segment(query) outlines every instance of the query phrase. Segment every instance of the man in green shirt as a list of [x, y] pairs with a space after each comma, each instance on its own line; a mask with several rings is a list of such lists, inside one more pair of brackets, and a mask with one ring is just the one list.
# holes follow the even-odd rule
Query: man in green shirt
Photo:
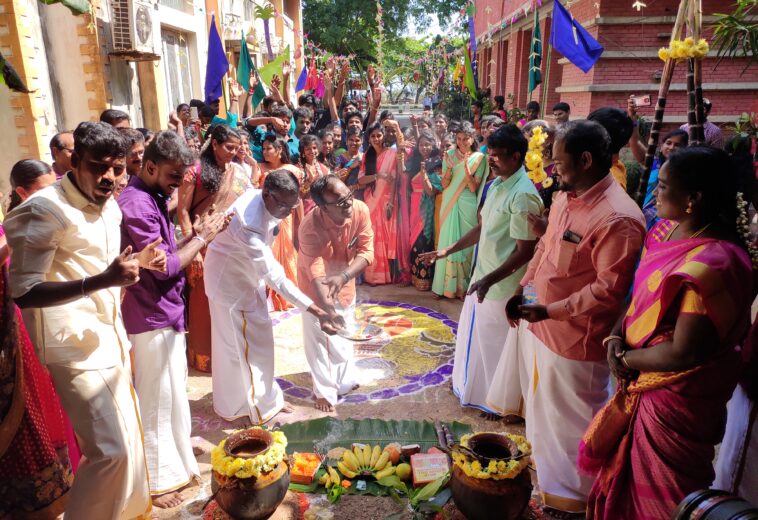
[[[528, 146], [527, 140], [515, 125], [509, 124], [501, 127], [488, 138], [488, 160], [491, 171], [497, 176], [491, 186], [479, 216], [479, 224], [455, 243], [447, 248], [426, 254], [423, 260], [432, 262], [478, 243], [478, 252], [471, 283], [459, 320], [453, 375], [453, 390], [463, 406], [473, 407], [482, 411], [484, 417], [495, 420], [505, 415], [517, 414], [519, 410], [495, 410], [486, 400], [490, 386], [503, 383], [493, 381], [509, 328], [505, 316], [505, 303], [517, 288], [536, 246], [537, 238], [529, 229], [528, 214], [539, 215], [545, 210], [540, 197], [522, 165]], [[517, 366], [513, 366], [515, 373], [509, 375], [508, 379], [515, 379], [515, 391], [520, 392]]]

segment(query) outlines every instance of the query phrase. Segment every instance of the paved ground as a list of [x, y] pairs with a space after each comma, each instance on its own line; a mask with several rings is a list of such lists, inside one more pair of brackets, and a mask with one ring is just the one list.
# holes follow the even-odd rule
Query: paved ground
[[[364, 403], [339, 405], [332, 415], [342, 418], [368, 418], [458, 421], [470, 423], [475, 430], [509, 429], [516, 432], [518, 428], [497, 426], [480, 418], [478, 411], [461, 408], [456, 397], [452, 394], [449, 384], [445, 383], [407, 396], [402, 396], [389, 400]], [[193, 435], [198, 443], [205, 447], [206, 453], [198, 457], [203, 481], [200, 487], [187, 491], [188, 498], [182, 506], [169, 510], [156, 511], [154, 517], [183, 519], [200, 518], [202, 508], [210, 494], [210, 448], [239, 425], [219, 420], [212, 411], [210, 375], [191, 371], [189, 383], [189, 394], [193, 417]], [[456, 301], [432, 299], [431, 293], [421, 293], [412, 288], [388, 287], [360, 287], [358, 300], [393, 300], [422, 306], [444, 314], [457, 321], [462, 303]], [[354, 520], [375, 518], [380, 519], [398, 509], [390, 499], [358, 497], [346, 497], [334, 510], [336, 517]], [[314, 409], [311, 403], [305, 400], [289, 399], [296, 410], [291, 414], [282, 414], [273, 420], [284, 423], [316, 418], [325, 415]], [[273, 518], [279, 520], [297, 518], [298, 499], [296, 494], [289, 494]], [[277, 344], [278, 349], [286, 348], [286, 345]], [[356, 517], [356, 509], [362, 512]], [[312, 500], [319, 498], [309, 495]]]

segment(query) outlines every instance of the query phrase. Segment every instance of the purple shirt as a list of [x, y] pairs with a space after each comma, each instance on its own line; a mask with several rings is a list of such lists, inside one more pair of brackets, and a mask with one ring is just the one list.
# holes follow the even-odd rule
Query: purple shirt
[[122, 303], [122, 313], [125, 327], [128, 334], [138, 334], [167, 327], [171, 327], [180, 332], [185, 330], [183, 291], [185, 277], [180, 265], [174, 231], [174, 226], [169, 219], [167, 207], [168, 198], [159, 193], [152, 192], [139, 177], [133, 176], [129, 183], [117, 200], [123, 214], [121, 226], [121, 250], [131, 245], [134, 252], [139, 252], [160, 236], [162, 243], [158, 246], [167, 252], [167, 271], [163, 272], [141, 269], [139, 283], [126, 287], [126, 293]]

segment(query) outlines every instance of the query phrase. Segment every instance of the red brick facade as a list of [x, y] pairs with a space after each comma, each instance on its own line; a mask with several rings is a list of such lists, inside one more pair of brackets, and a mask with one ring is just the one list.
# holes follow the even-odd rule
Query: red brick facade
[[[586, 74], [552, 50], [547, 81], [547, 94], [543, 100], [543, 84], [533, 91], [531, 98], [540, 102], [548, 114], [555, 103], [564, 101], [570, 104], [572, 117], [583, 117], [600, 106], [625, 106], [629, 94], [651, 94], [652, 106], [639, 111], [648, 118], [652, 117], [660, 82], [656, 77], [663, 68], [663, 63], [657, 56], [657, 49], [668, 45], [679, 0], [659, 0], [638, 12], [632, 6], [633, 0], [576, 0], [570, 3], [570, 12], [606, 50], [592, 69]], [[511, 17], [526, 4], [525, 0], [476, 0], [475, 24], [478, 43], [478, 71], [480, 87], [490, 86], [493, 94], [513, 95], [516, 105], [523, 108], [530, 99], [527, 90], [529, 54], [534, 14], [531, 8], [527, 16], [521, 10], [515, 23], [511, 24]], [[717, 65], [716, 51], [712, 49], [704, 61], [703, 72], [704, 95], [712, 101], [713, 109], [709, 119], [716, 123], [733, 122], [742, 111], [758, 111], [758, 69], [754, 66], [743, 73], [744, 60], [724, 60]], [[670, 124], [686, 122], [687, 108], [686, 83], [686, 62], [680, 62], [676, 67], [669, 95], [664, 121]], [[539, 13], [543, 44], [542, 76], [544, 82], [547, 72], [547, 53], [553, 6], [552, 0], [543, 0]], [[722, 0], [703, 0], [704, 37], [710, 40], [713, 13], [727, 10], [727, 3]]]

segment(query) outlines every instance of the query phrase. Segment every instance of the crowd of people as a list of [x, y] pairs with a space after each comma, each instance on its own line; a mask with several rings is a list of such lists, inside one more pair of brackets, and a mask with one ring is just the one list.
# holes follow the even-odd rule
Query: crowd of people
[[[603, 106], [582, 119], [571, 119], [568, 103], [555, 104], [551, 118], [539, 119], [541, 106], [530, 101], [523, 119], [512, 122], [501, 95], [495, 97], [491, 114], [475, 101], [472, 121], [452, 121], [428, 108], [405, 128], [381, 104], [381, 76], [369, 68], [367, 113], [344, 94], [350, 67], [327, 63], [324, 98], [301, 95], [296, 108], [289, 100], [288, 69], [256, 108], [250, 94], [231, 82], [228, 113], [219, 117], [219, 100], [178, 105], [165, 130], [132, 129], [128, 114], [114, 109], [51, 139], [52, 164], [24, 159], [11, 169], [12, 196], [0, 233], [2, 314], [0, 356], [0, 518], [33, 512], [77, 518], [133, 518], [182, 503], [181, 490], [199, 478], [186, 390], [187, 366], [212, 374], [214, 410], [222, 419], [260, 425], [291, 409], [274, 377], [274, 336], [270, 312], [295, 306], [302, 311], [304, 350], [312, 374], [314, 407], [329, 413], [357, 384], [351, 341], [339, 333], [354, 328], [357, 285], [399, 284], [462, 301], [451, 386], [462, 406], [477, 408], [488, 421], [525, 422], [545, 512], [557, 518], [664, 519], [689, 492], [715, 485], [755, 500], [756, 476], [744, 471], [746, 455], [755, 456], [756, 355], [752, 352], [753, 271], [758, 259], [748, 228], [750, 204], [755, 203], [755, 172], [740, 143], [721, 148], [722, 136], [715, 125], [706, 134], [712, 146], [688, 146], [687, 128], [674, 130], [663, 138], [642, 209], [628, 196], [626, 168], [619, 154], [626, 145], [639, 161], [644, 158], [633, 97], [625, 109]], [[714, 446], [723, 444], [714, 470]]]

